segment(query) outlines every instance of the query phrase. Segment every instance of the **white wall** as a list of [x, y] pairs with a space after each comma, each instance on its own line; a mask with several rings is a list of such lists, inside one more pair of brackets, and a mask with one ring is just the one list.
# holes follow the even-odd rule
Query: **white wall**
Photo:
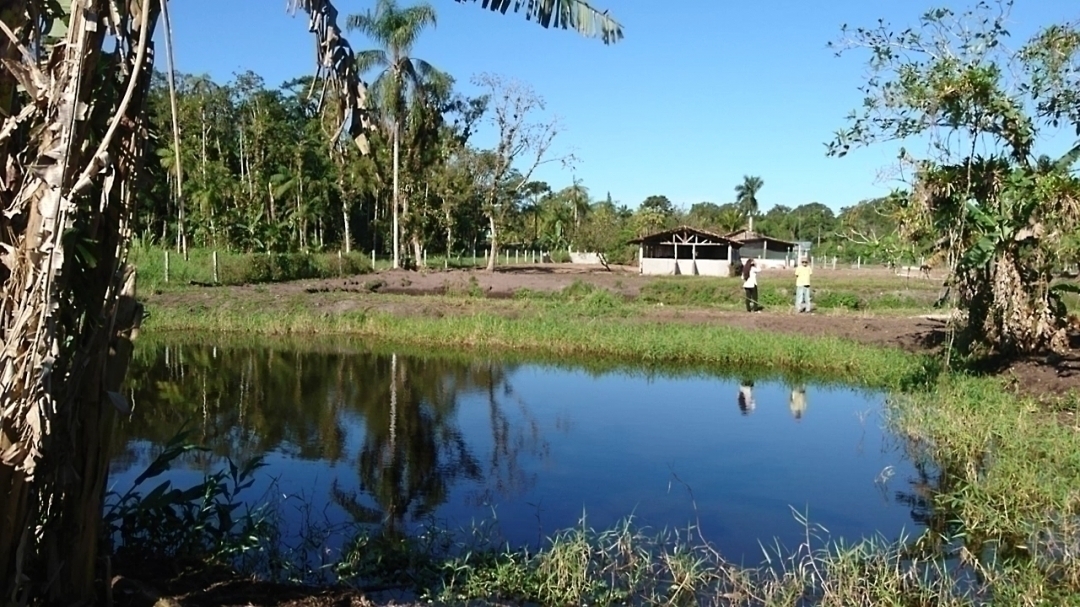
[[793, 266], [795, 259], [790, 261], [782, 259], [767, 259], [755, 258], [755, 264], [757, 264], [760, 269], [785, 269]]
[[598, 254], [593, 252], [580, 252], [570, 251], [569, 254], [571, 263], [578, 264], [586, 264], [599, 265], [601, 262]]
[[[681, 258], [678, 262], [679, 274], [684, 275], [697, 275], [725, 277], [729, 275], [729, 262], [725, 260], [707, 260], [701, 259], [695, 260]], [[670, 259], [643, 258], [640, 265], [641, 274], [648, 275], [674, 275], [676, 260]]]

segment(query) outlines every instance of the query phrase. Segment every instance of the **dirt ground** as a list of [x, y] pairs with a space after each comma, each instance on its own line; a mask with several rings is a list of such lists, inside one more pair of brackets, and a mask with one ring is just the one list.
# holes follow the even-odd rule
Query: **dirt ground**
[[[562, 265], [515, 266], [492, 273], [480, 271], [390, 271], [344, 279], [311, 280], [269, 285], [184, 289], [153, 294], [145, 298], [151, 310], [178, 307], [231, 306], [238, 302], [264, 310], [287, 309], [300, 304], [328, 313], [342, 313], [350, 310], [369, 309], [404, 315], [450, 315], [482, 310], [514, 314], [513, 302], [497, 305], [520, 289], [553, 292], [581, 280], [634, 299], [654, 277], [639, 276], [634, 268], [614, 267], [609, 271], [599, 267]], [[224, 571], [187, 577], [171, 571], [127, 571], [115, 577], [111, 586], [115, 603], [123, 607], [200, 607], [212, 605], [304, 607], [398, 605], [416, 604], [411, 597], [390, 591], [362, 592], [347, 588], [300, 588], [238, 579]], [[756, 314], [713, 308], [656, 305], [642, 308], [640, 320], [679, 323], [720, 324], [754, 330], [817, 336], [834, 336], [869, 345], [898, 347], [913, 353], [933, 352], [943, 345], [945, 320], [938, 315], [906, 316], [845, 312], [826, 312], [798, 316], [791, 310], [769, 310]], [[1009, 378], [1014, 389], [1051, 401], [1080, 387], [1080, 356], [1072, 355], [1061, 358], [1039, 358], [1016, 363], [996, 371]], [[881, 288], [932, 289], [933, 280], [899, 277], [886, 269], [838, 270], [819, 273], [833, 283], [872, 283]], [[478, 292], [490, 299], [429, 297], [433, 295]], [[763, 271], [761, 281], [792, 279], [782, 271]], [[147, 584], [137, 580], [168, 580]]]

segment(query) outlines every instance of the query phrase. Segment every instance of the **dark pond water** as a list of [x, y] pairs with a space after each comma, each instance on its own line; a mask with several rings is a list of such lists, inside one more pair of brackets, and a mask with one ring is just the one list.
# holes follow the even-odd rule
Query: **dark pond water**
[[558, 529], [574, 526], [585, 512], [589, 526], [606, 529], [631, 513], [637, 524], [660, 530], [699, 522], [701, 531], [728, 559], [756, 565], [762, 561], [762, 544], [797, 547], [805, 531], [793, 511], [828, 529], [830, 538], [852, 540], [879, 534], [890, 540], [922, 528], [918, 486], [927, 478], [905, 459], [903, 444], [883, 430], [884, 395], [840, 387], [760, 381], [748, 389], [738, 378], [704, 374], [668, 374], [628, 369], [601, 372], [542, 364], [503, 363], [482, 358], [419, 357], [365, 351], [358, 346], [310, 351], [292, 349], [173, 346], [142, 349], [131, 371], [132, 415], [121, 422], [111, 478], [114, 489], [123, 491], [185, 422], [211, 451], [184, 460], [169, 476], [181, 486], [199, 481], [206, 471], [218, 469], [226, 456], [238, 462], [262, 454], [268, 462], [249, 498], [271, 494], [285, 506], [287, 523], [295, 525], [305, 503], [315, 506], [305, 512], [333, 522], [349, 520], [340, 498], [355, 497], [361, 517], [406, 527], [433, 520], [450, 528], [495, 518], [503, 538], [515, 545], [535, 542]]

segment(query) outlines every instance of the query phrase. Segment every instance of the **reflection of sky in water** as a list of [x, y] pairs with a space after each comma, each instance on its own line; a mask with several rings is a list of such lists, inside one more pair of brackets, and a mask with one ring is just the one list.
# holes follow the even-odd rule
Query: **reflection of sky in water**
[[[653, 529], [680, 527], [699, 519], [704, 534], [728, 559], [756, 565], [762, 558], [759, 542], [772, 547], [775, 538], [792, 549], [801, 541], [805, 531], [792, 512], [792, 507], [828, 529], [832, 538], [853, 540], [880, 532], [890, 540], [915, 527], [908, 508], [892, 499], [916, 474], [896, 445], [881, 429], [881, 395], [846, 389], [806, 385], [806, 411], [798, 420], [789, 408], [791, 386], [763, 381], [753, 387], [754, 410], [745, 415], [738, 405], [739, 381], [720, 377], [666, 377], [613, 373], [596, 376], [580, 371], [525, 365], [509, 371], [506, 383], [493, 389], [501, 422], [494, 424], [487, 390], [461, 392], [453, 421], [481, 470], [480, 478], [451, 480], [446, 501], [434, 514], [439, 522], [456, 527], [497, 514], [503, 537], [513, 543], [531, 542], [558, 529], [576, 525], [584, 510], [589, 527], [604, 530], [628, 514]], [[345, 513], [325, 501], [333, 480], [348, 491], [360, 488], [356, 462], [365, 439], [364, 415], [343, 406], [335, 415], [345, 431], [345, 453], [338, 463], [295, 458], [287, 444], [270, 453], [248, 498], [260, 498], [274, 478], [276, 497], [293, 496], [283, 502], [286, 520], [300, 516], [303, 501], [311, 502], [316, 518], [340, 521]], [[128, 462], [114, 467], [111, 484], [123, 491], [150, 460], [149, 445], [144, 441], [128, 443]], [[494, 434], [502, 431], [507, 449], [518, 454], [494, 464]], [[183, 487], [200, 480], [201, 471], [173, 470], [168, 477]], [[875, 482], [890, 465], [896, 470], [887, 488]]]

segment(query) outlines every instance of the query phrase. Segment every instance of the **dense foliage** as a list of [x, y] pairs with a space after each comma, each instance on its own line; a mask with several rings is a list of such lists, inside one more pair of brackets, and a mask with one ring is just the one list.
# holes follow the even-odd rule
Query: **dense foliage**
[[935, 256], [947, 263], [960, 308], [968, 314], [960, 342], [985, 352], [1007, 355], [1068, 350], [1066, 310], [1060, 296], [1061, 286], [1052, 284], [1080, 227], [1080, 180], [1076, 172], [1080, 151], [1080, 98], [1080, 29], [1062, 24], [1048, 27], [1014, 50], [1006, 26], [1011, 2], [981, 3], [963, 15], [944, 8], [924, 13], [918, 27], [894, 31], [886, 24], [847, 31], [840, 50], [860, 49], [869, 53], [865, 102], [830, 146], [830, 153], [843, 156], [851, 148], [886, 141], [925, 144], [925, 154], [901, 148], [899, 160], [910, 181], [894, 198], [902, 234], [910, 242], [930, 242]]

